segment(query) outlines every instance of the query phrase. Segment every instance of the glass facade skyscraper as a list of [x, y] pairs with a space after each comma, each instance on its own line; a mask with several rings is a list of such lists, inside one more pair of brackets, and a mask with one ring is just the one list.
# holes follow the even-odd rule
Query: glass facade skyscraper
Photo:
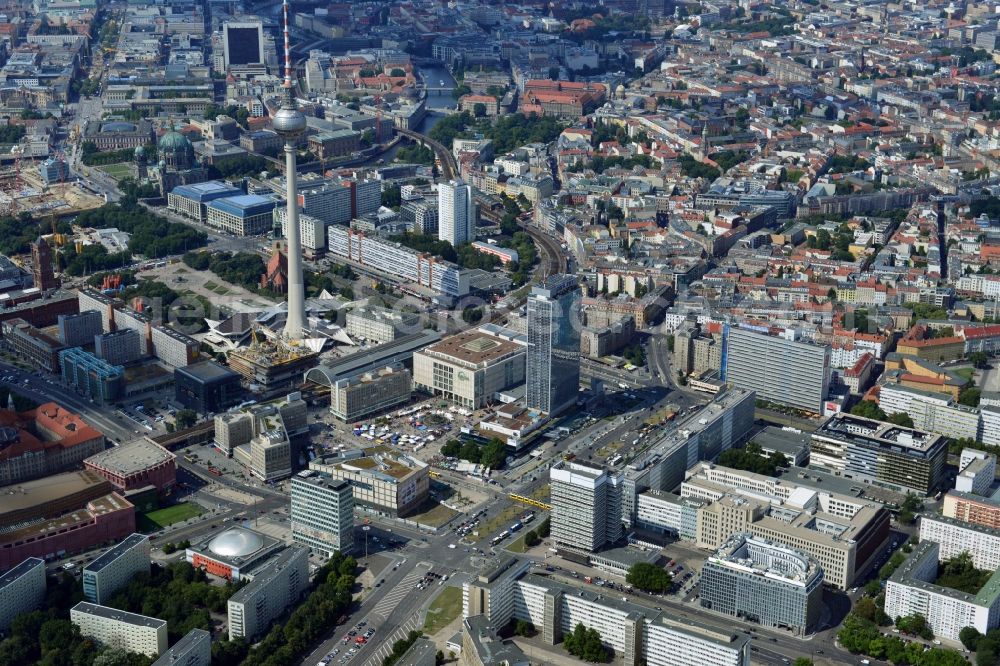
[[548, 277], [541, 286], [534, 287], [527, 301], [527, 330], [528, 344], [526, 366], [526, 407], [555, 416], [573, 405], [578, 398], [580, 371], [580, 313], [582, 296], [576, 276], [566, 274], [558, 274]]

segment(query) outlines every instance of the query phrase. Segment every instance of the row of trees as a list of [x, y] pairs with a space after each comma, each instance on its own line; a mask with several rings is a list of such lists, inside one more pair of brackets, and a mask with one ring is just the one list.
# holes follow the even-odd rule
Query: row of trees
[[862, 400], [851, 408], [850, 413], [861, 417], [889, 422], [898, 425], [906, 427], [914, 427], [914, 423], [911, 417], [907, 414], [903, 412], [899, 412], [888, 414], [874, 401], [866, 400]]
[[[264, 639], [253, 648], [242, 662], [243, 666], [288, 666], [301, 662], [302, 658], [317, 640], [326, 634], [351, 604], [357, 564], [355, 559], [337, 552], [313, 576], [314, 588], [305, 601], [298, 605], [285, 622], [277, 621]], [[220, 666], [234, 666], [235, 662], [222, 663], [213, 650], [213, 664]]]

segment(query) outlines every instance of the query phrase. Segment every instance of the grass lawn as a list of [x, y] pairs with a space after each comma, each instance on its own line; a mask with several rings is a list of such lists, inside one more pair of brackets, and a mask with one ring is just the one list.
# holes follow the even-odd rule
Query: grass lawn
[[478, 526], [479, 537], [475, 537], [477, 542], [483, 541], [493, 536], [493, 533], [502, 527], [509, 526], [519, 515], [525, 511], [525, 507], [517, 503], [506, 508], [501, 514]]
[[215, 282], [211, 280], [209, 280], [205, 282], [203, 286], [207, 289], [213, 291], [220, 286]]
[[184, 502], [146, 513], [137, 515], [137, 527], [143, 532], [150, 532], [200, 515], [205, 512], [201, 506], [192, 502]]
[[117, 180], [120, 180], [131, 175], [131, 169], [129, 163], [117, 163], [115, 164], [105, 165], [98, 168]]
[[514, 541], [509, 544], [506, 549], [512, 552], [518, 553], [522, 553], [526, 552], [527, 548], [525, 541], [525, 537], [528, 532], [524, 532]]
[[426, 504], [422, 507], [422, 512], [418, 514], [409, 517], [409, 518], [423, 525], [434, 527], [439, 527], [447, 522], [453, 517], [459, 513], [439, 503], [433, 504]]
[[423, 630], [428, 636], [432, 636], [456, 619], [462, 610], [463, 601], [461, 588], [448, 586], [435, 598], [428, 609]]
[[971, 367], [964, 367], [951, 370], [954, 372], [954, 373], [967, 380], [972, 381], [975, 373], [975, 369]]

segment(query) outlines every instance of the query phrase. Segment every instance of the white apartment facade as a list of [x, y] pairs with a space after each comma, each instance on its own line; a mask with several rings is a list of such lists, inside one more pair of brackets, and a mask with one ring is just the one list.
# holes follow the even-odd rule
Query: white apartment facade
[[18, 615], [39, 609], [44, 602], [46, 591], [46, 573], [44, 560], [38, 558], [28, 558], [0, 576], [0, 633], [5, 633]]
[[83, 570], [83, 592], [86, 600], [95, 604], [107, 603], [117, 592], [126, 586], [140, 572], [149, 573], [151, 562], [151, 548], [148, 536], [136, 533], [130, 536], [89, 563]]
[[127, 651], [153, 656], [159, 656], [168, 648], [168, 629], [166, 621], [123, 611], [95, 604], [82, 600], [70, 610], [71, 622], [78, 627], [82, 636], [91, 638], [102, 644], [121, 648]]

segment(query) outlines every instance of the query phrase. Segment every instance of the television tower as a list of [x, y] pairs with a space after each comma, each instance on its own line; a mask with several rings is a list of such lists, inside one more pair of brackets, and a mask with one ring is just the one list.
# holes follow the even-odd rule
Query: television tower
[[284, 331], [285, 339], [298, 340], [302, 338], [305, 325], [304, 284], [302, 261], [302, 251], [298, 216], [296, 140], [306, 128], [306, 117], [296, 106], [294, 98], [289, 38], [289, 9], [288, 0], [283, 0], [285, 66], [284, 99], [281, 107], [272, 120], [272, 129], [283, 139], [286, 162], [286, 213], [285, 217], [288, 260], [287, 316]]

